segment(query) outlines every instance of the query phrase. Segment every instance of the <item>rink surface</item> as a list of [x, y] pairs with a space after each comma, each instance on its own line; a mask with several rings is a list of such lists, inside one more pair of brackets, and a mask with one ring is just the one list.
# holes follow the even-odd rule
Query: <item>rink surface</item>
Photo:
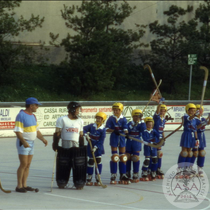
[[[52, 136], [45, 136], [49, 144], [46, 148], [41, 141], [37, 140], [35, 146], [35, 152], [30, 169], [30, 172], [28, 180], [28, 185], [39, 189], [38, 193], [33, 192], [21, 193], [15, 192], [16, 182], [16, 171], [19, 165], [18, 155], [16, 149], [16, 138], [0, 138], [0, 157], [1, 161], [0, 166], [0, 177], [3, 187], [12, 191], [10, 194], [6, 194], [0, 191], [0, 209], [122, 209], [179, 209], [172, 205], [165, 197], [162, 188], [162, 180], [159, 180], [147, 182], [132, 183], [128, 185], [110, 185], [110, 173], [109, 164], [111, 153], [109, 143], [109, 136], [108, 134], [105, 143], [105, 154], [102, 159], [103, 165], [102, 182], [108, 186], [105, 190], [101, 187], [90, 186], [86, 186], [81, 190], [72, 189], [72, 176], [70, 179], [68, 188], [64, 189], [58, 189], [56, 182], [54, 180], [53, 191], [51, 194], [50, 190], [54, 156], [54, 152], [51, 147], [52, 141]], [[181, 134], [181, 132], [178, 132], [167, 139], [165, 146], [163, 148], [163, 164], [162, 168], [165, 173], [172, 165], [176, 164], [178, 155], [180, 151], [179, 143]], [[207, 154], [204, 168], [209, 180], [210, 174], [210, 146], [205, 149]], [[207, 198], [194, 209], [210, 209], [210, 192], [208, 192]], [[141, 162], [140, 169], [144, 159], [143, 152], [141, 152], [140, 157]], [[206, 131], [207, 143], [210, 136], [210, 131]]]

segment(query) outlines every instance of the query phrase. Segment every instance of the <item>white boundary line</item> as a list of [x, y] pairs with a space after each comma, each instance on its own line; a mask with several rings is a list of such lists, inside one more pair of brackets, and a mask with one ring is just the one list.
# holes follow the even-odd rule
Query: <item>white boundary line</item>
[[81, 201], [86, 202], [105, 205], [112, 206], [114, 206], [122, 208], [134, 209], [143, 210], [147, 210], [145, 209], [141, 209], [137, 207], [135, 208], [136, 207], [131, 207], [122, 205], [118, 205], [109, 203], [100, 202], [88, 200], [76, 198], [65, 196], [58, 195], [54, 194], [46, 193], [44, 194], [47, 195], [58, 197], [69, 199]]

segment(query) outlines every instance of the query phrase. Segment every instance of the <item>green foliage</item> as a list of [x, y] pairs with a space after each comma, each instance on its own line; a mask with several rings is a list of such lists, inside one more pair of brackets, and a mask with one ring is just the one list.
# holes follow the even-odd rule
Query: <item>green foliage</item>
[[210, 67], [210, 2], [209, 0], [205, 0], [202, 4], [200, 3], [199, 7], [196, 9], [195, 14], [195, 19], [200, 21], [201, 25], [202, 24], [199, 29], [199, 33], [198, 33], [196, 46], [195, 46], [198, 52], [199, 56], [199, 61], [201, 64], [202, 65], [206, 65], [204, 66]]
[[30, 19], [26, 20], [22, 15], [18, 19], [14, 11], [15, 8], [20, 6], [21, 0], [13, 1], [5, 1], [1, 0], [0, 3], [0, 73], [1, 71], [0, 78], [0, 85], [11, 84], [11, 85], [15, 82], [16, 78], [10, 76], [14, 74], [14, 69], [21, 64], [25, 63], [27, 64], [31, 64], [33, 59], [34, 54], [32, 49], [28, 47], [24, 46], [19, 43], [18, 45], [14, 45], [11, 41], [14, 37], [18, 36], [22, 32], [27, 31], [31, 32], [37, 27], [41, 27], [44, 20], [44, 18], [40, 18], [39, 16], [35, 16], [32, 14]]
[[[132, 12], [135, 8], [131, 8], [127, 2], [122, 2], [120, 6], [115, 1], [90, 1], [83, 1], [81, 6], [72, 6], [68, 7], [64, 4], [64, 9], [61, 11], [62, 17], [65, 21], [66, 27], [74, 30], [77, 34], [73, 36], [69, 34], [62, 41], [59, 45], [64, 46], [69, 55], [62, 64], [67, 69], [63, 72], [68, 84], [67, 89], [74, 95], [82, 95], [87, 96], [94, 93], [104, 92], [113, 88], [120, 84], [124, 83], [129, 73], [128, 70], [130, 67], [133, 50], [143, 45], [140, 41], [145, 32], [144, 29], [147, 26], [136, 25], [136, 30], [124, 30], [119, 27], [127, 17], [129, 17]], [[57, 45], [56, 41], [59, 35], [55, 35], [51, 32], [50, 36], [52, 40], [51, 44]]]
[[189, 74], [187, 62], [187, 55], [191, 53], [192, 54], [196, 54], [195, 49], [193, 44], [192, 46], [192, 41], [198, 33], [196, 28], [198, 23], [194, 20], [191, 20], [187, 22], [183, 21], [180, 21], [180, 17], [190, 12], [194, 9], [190, 6], [185, 10], [182, 8], [172, 5], [169, 10], [164, 12], [167, 17], [167, 24], [160, 24], [156, 21], [148, 25], [152, 34], [156, 34], [157, 38], [150, 42], [152, 51], [149, 62], [151, 62], [156, 75], [159, 75], [156, 77], [163, 79], [163, 86], [164, 90], [168, 93], [177, 93], [178, 89], [177, 90], [178, 84], [185, 82], [188, 78]]

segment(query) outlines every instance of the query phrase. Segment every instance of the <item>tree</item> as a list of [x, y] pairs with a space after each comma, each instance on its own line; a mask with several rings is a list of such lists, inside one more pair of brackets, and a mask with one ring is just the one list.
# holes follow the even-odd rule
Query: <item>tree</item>
[[[66, 79], [66, 87], [74, 94], [82, 94], [87, 96], [93, 92], [101, 92], [113, 88], [117, 88], [117, 84], [123, 83], [127, 78], [128, 68], [131, 63], [131, 61], [133, 50], [143, 45], [140, 41], [145, 32], [144, 29], [146, 26], [136, 24], [136, 30], [134, 31], [130, 29], [126, 30], [121, 29], [120, 26], [126, 18], [130, 16], [135, 7], [130, 7], [126, 1], [120, 3], [113, 1], [107, 1], [103, 0], [97, 1], [92, 0], [90, 1], [82, 1], [81, 6], [68, 6], [64, 5], [64, 9], [61, 11], [62, 17], [65, 21], [66, 28], [76, 31], [76, 35], [72, 35], [69, 33], [66, 38], [62, 39], [62, 42], [56, 45], [64, 46], [68, 56], [62, 64], [67, 69], [61, 73]], [[50, 36], [52, 40], [51, 44], [55, 45], [59, 34], [55, 35], [50, 32]]]
[[1, 0], [0, 3], [0, 70], [1, 72], [0, 77], [0, 81], [2, 86], [6, 84], [12, 84], [18, 79], [11, 76], [14, 74], [14, 69], [20, 64], [27, 63], [31, 60], [33, 55], [32, 50], [27, 47], [20, 44], [15, 46], [11, 41], [13, 38], [18, 36], [22, 32], [27, 31], [32, 32], [37, 27], [41, 27], [45, 17], [41, 18], [39, 16], [35, 16], [32, 14], [30, 19], [26, 20], [22, 15], [17, 19], [14, 9], [20, 6], [22, 0], [10, 1], [5, 1]]
[[196, 9], [195, 14], [195, 19], [200, 21], [199, 22], [202, 24], [199, 29], [199, 33], [197, 37], [197, 44], [196, 48], [199, 54], [198, 59], [199, 57], [199, 62], [203, 65], [210, 67], [210, 2], [209, 0], [205, 0], [203, 4], [200, 3], [199, 7]]
[[164, 83], [163, 84], [164, 90], [169, 93], [176, 93], [180, 83], [185, 82], [188, 77], [187, 55], [191, 53], [192, 54], [196, 54], [195, 49], [193, 44], [197, 38], [196, 37], [198, 34], [197, 26], [197, 22], [193, 19], [187, 22], [183, 21], [180, 21], [180, 17], [182, 17], [186, 14], [192, 12], [193, 7], [189, 6], [186, 9], [173, 5], [168, 10], [163, 13], [167, 16], [167, 24], [159, 24], [157, 20], [149, 25], [150, 31], [158, 37], [150, 42], [152, 51], [152, 53], [150, 56], [150, 61], [159, 79], [163, 79]]

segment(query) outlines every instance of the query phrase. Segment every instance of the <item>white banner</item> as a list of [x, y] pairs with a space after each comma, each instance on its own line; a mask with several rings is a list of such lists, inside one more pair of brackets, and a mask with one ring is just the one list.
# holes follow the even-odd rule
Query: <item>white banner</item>
[[[44, 135], [52, 135], [55, 129], [56, 121], [60, 117], [68, 114], [66, 107], [44, 107], [40, 106], [35, 114], [40, 127], [41, 131]], [[0, 108], [0, 137], [10, 137], [15, 136], [13, 131], [15, 124], [15, 119], [17, 115], [21, 109], [26, 109], [23, 107], [10, 107], [6, 108]], [[166, 118], [168, 119], [165, 128], [166, 131], [175, 129], [179, 126], [181, 122], [181, 118], [185, 112], [185, 105], [168, 105], [167, 108]], [[98, 112], [104, 112], [107, 114], [107, 118], [113, 114], [111, 106], [83, 106], [82, 110], [82, 114], [81, 118], [84, 120], [84, 126], [94, 122], [95, 118], [95, 114]], [[132, 119], [131, 115], [132, 109], [138, 109], [143, 110], [145, 106], [125, 106], [124, 109], [123, 114], [127, 119], [128, 123]], [[143, 114], [143, 118], [150, 116], [153, 116], [156, 110], [157, 106], [148, 106]], [[210, 105], [204, 105], [204, 117], [207, 117], [208, 113], [210, 113]]]

